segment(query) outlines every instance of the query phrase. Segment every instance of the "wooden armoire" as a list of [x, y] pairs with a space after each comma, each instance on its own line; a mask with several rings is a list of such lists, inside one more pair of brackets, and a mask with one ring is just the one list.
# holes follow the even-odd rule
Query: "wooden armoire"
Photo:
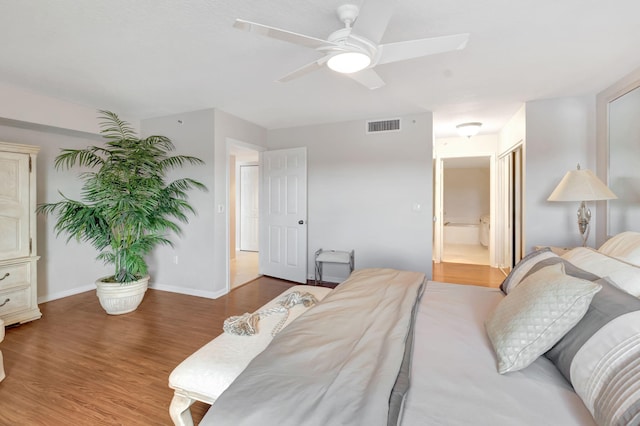
[[36, 218], [36, 158], [39, 148], [33, 146], [0, 142], [0, 317], [6, 325], [22, 323], [40, 318], [41, 314], [37, 304], [37, 269]]

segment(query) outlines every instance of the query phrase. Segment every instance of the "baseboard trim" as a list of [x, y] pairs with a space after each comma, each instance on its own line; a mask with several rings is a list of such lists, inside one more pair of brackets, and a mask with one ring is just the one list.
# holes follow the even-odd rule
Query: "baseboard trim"
[[165, 291], [182, 294], [200, 297], [212, 299], [216, 299], [228, 293], [227, 292], [226, 289], [215, 291], [210, 291], [194, 289], [154, 283], [154, 284], [149, 286], [149, 288], [157, 290]]
[[84, 286], [76, 287], [75, 288], [42, 296], [37, 299], [38, 304], [43, 303], [71, 296], [96, 289], [95, 282]]
[[[165, 291], [182, 294], [206, 298], [212, 299], [216, 299], [226, 294], [227, 294], [226, 290], [222, 290], [214, 292], [180, 287], [160, 284], [153, 284], [148, 287], [155, 290]], [[94, 283], [89, 285], [77, 287], [75, 288], [38, 297], [37, 302], [39, 304], [75, 295], [81, 293], [97, 289]]]

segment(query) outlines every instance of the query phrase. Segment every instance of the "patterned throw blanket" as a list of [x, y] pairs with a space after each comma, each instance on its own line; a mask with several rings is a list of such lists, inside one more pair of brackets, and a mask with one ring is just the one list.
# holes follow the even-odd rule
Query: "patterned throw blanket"
[[269, 346], [255, 358], [214, 404], [203, 420], [202, 425], [349, 425], [354, 424], [385, 425], [394, 423], [398, 419], [389, 419], [389, 413], [399, 414], [399, 407], [390, 407], [390, 399], [402, 404], [402, 398], [391, 398], [399, 391], [393, 386], [402, 383], [407, 388], [407, 378], [400, 378], [399, 373], [409, 362], [411, 337], [409, 333], [424, 282], [424, 274], [390, 269], [367, 269], [356, 271], [321, 302], [307, 311], [277, 335]]
[[318, 301], [312, 293], [294, 291], [281, 297], [277, 302], [277, 306], [263, 309], [253, 313], [246, 313], [240, 316], [233, 316], [226, 319], [223, 325], [223, 329], [226, 333], [244, 336], [252, 336], [258, 333], [259, 323], [260, 319], [275, 314], [285, 314], [276, 325], [271, 332], [272, 337], [280, 332], [289, 317], [289, 312], [292, 307], [298, 304], [302, 304], [307, 308], [315, 305]]

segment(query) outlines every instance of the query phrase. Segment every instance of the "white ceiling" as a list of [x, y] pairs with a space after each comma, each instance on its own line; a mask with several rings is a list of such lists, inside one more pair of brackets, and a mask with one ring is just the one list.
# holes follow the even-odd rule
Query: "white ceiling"
[[313, 50], [233, 29], [234, 18], [242, 18], [321, 38], [341, 27], [334, 10], [345, 0], [87, 0], [0, 0], [0, 82], [27, 88], [56, 97], [134, 117], [145, 118], [215, 107], [269, 129], [347, 120], [382, 118], [433, 110], [437, 136], [454, 136], [456, 124], [468, 121], [483, 121], [482, 134], [496, 133], [525, 101], [595, 93], [640, 66], [640, 0], [399, 0], [384, 37], [383, 43], [459, 33], [471, 33], [466, 49], [398, 63], [380, 65], [375, 69], [388, 85], [372, 92], [350, 79], [324, 69], [288, 83], [274, 82], [281, 76], [321, 56]]

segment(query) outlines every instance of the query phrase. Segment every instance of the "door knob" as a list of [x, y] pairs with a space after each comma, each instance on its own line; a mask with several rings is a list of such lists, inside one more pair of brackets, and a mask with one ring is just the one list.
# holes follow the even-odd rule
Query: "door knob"
[[299, 224], [301, 225], [304, 224], [304, 220], [299, 220], [298, 223]]

